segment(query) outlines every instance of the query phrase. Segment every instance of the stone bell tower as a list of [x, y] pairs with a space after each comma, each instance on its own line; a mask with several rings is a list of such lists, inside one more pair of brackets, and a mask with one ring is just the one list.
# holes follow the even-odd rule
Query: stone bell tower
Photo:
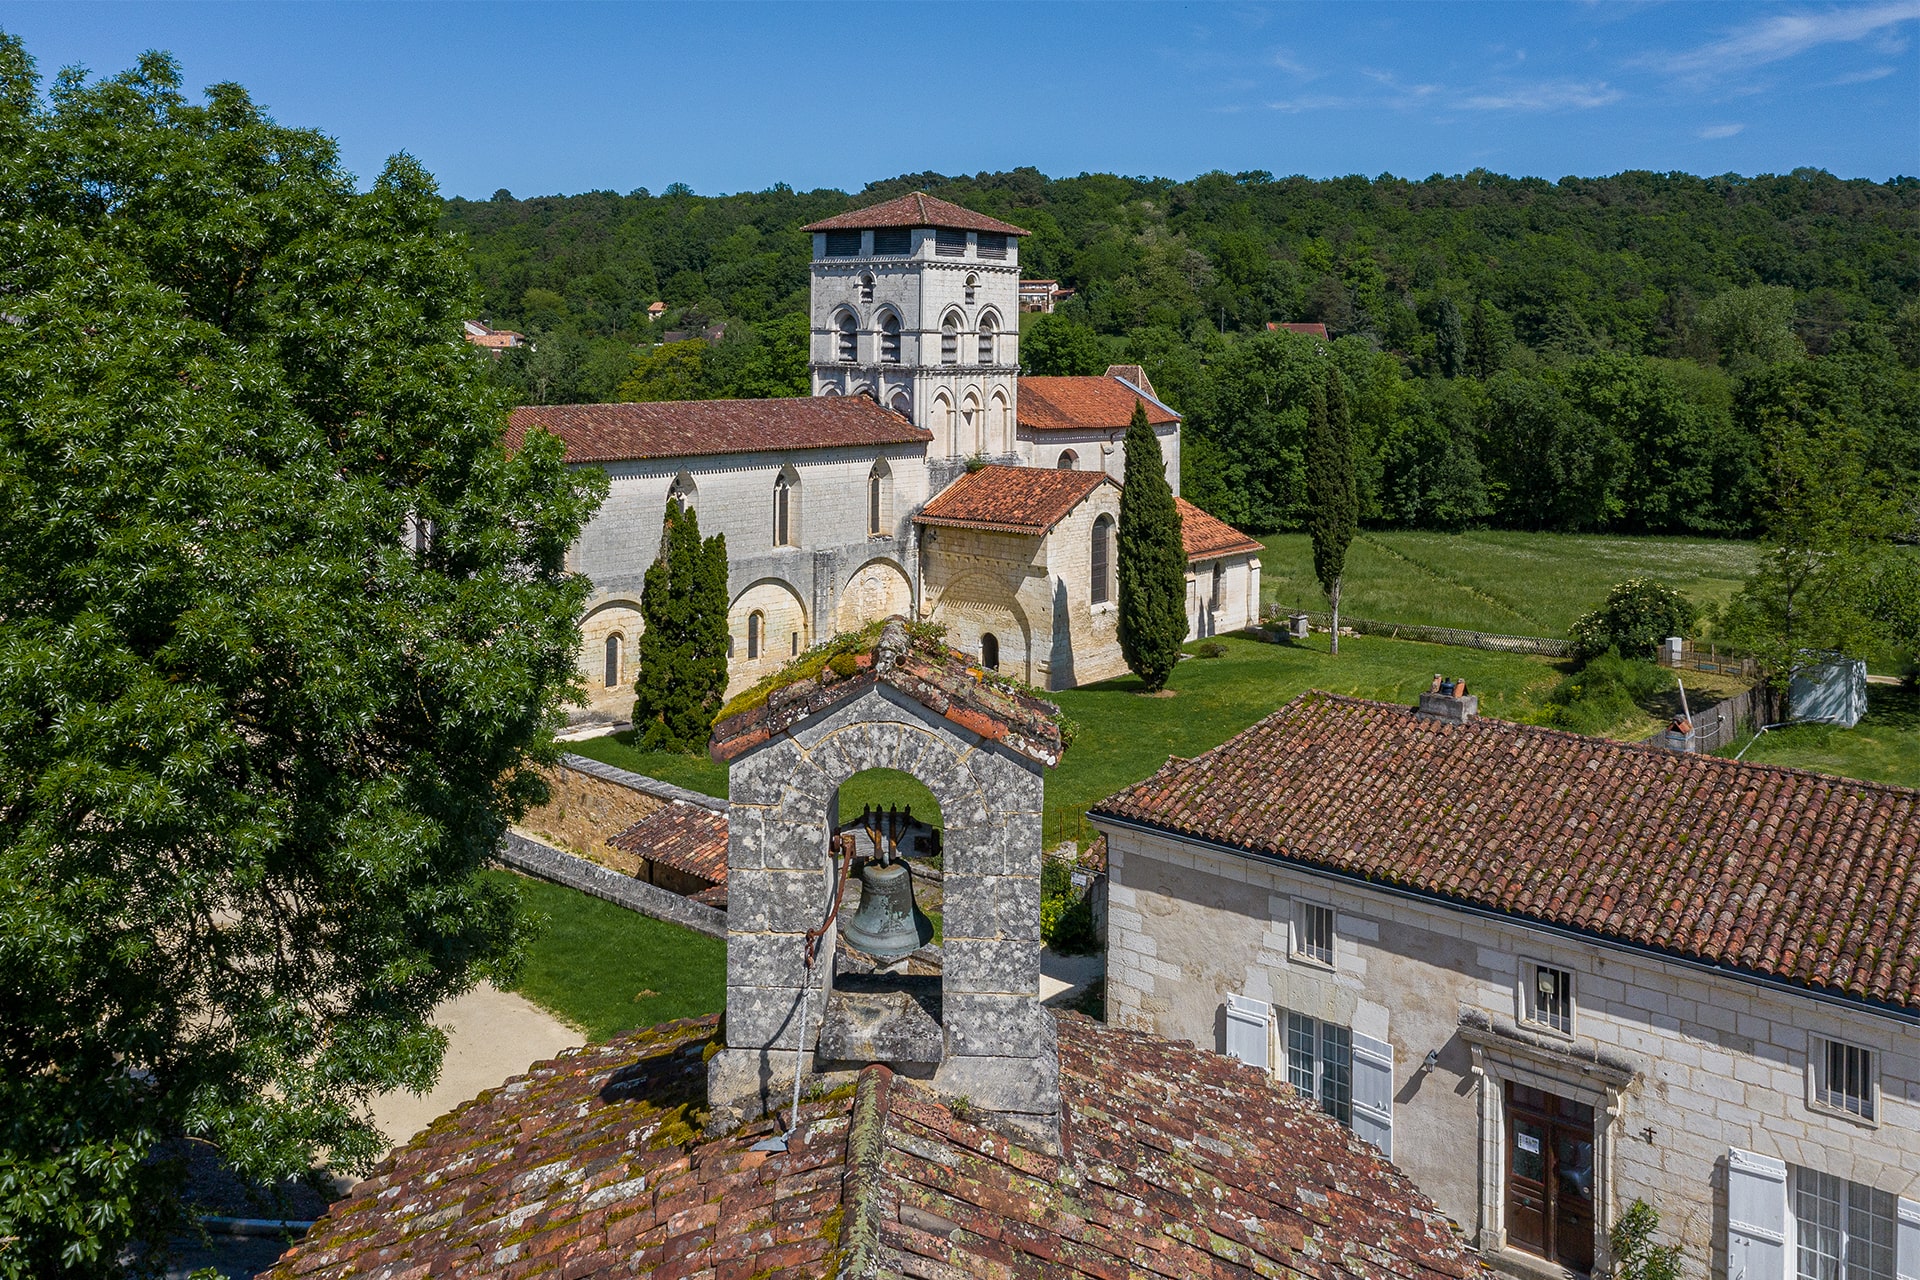
[[812, 224], [811, 315], [811, 370], [814, 395], [868, 394], [934, 433], [928, 460], [936, 492], [974, 456], [1015, 461], [1019, 324], [1019, 238], [1029, 233], [1021, 228], [918, 192]]
[[[1062, 753], [1059, 729], [1049, 704], [978, 676], [962, 655], [911, 636], [903, 619], [889, 619], [872, 651], [773, 692], [767, 702], [716, 725], [711, 753], [730, 764], [726, 1045], [709, 1063], [709, 1100], [718, 1129], [782, 1108], [796, 1077], [830, 1079], [878, 1061], [971, 1104], [1046, 1146], [1057, 1145], [1060, 1106], [1055, 1022], [1039, 1003], [1042, 774]], [[858, 772], [894, 768], [923, 781], [939, 803], [945, 826], [943, 973], [932, 979], [836, 973], [833, 904], [846, 875], [831, 834], [839, 786]]]

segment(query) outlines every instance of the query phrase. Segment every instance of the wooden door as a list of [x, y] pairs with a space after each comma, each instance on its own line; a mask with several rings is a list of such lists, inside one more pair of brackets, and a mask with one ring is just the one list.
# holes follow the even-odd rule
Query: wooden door
[[1594, 1246], [1594, 1152], [1592, 1107], [1511, 1082], [1507, 1086], [1507, 1235], [1509, 1243], [1581, 1273], [1591, 1271]]

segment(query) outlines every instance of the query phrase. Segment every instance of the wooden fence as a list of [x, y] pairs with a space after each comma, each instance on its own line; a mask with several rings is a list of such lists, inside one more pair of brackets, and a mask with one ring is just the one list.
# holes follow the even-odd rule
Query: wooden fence
[[1664, 644], [1656, 646], [1656, 661], [1659, 665], [1677, 669], [1729, 675], [1756, 680], [1759, 675], [1758, 665], [1752, 657], [1732, 652], [1721, 654], [1715, 644], [1702, 648], [1692, 641], [1683, 641], [1679, 658], [1675, 661], [1670, 651]]
[[1708, 707], [1692, 713], [1695, 752], [1705, 754], [1728, 748], [1760, 727], [1784, 719], [1785, 705], [1779, 693], [1766, 684], [1758, 684]]

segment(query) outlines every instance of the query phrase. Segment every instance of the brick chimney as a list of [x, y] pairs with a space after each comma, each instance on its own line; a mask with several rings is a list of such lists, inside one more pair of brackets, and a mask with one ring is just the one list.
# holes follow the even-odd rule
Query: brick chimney
[[1420, 716], [1454, 724], [1463, 724], [1477, 713], [1477, 696], [1467, 693], [1467, 682], [1463, 679], [1455, 679], [1436, 674], [1428, 691], [1421, 693], [1416, 713]]

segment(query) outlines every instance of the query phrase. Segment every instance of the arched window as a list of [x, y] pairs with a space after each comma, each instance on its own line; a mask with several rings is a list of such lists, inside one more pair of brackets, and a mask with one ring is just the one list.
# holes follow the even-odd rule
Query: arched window
[[875, 463], [869, 474], [867, 490], [867, 529], [869, 536], [882, 536], [887, 532], [890, 515], [891, 482], [890, 469], [884, 460]]
[[604, 647], [604, 685], [608, 688], [615, 688], [620, 684], [622, 651], [622, 637], [617, 634], [611, 634], [606, 639]]
[[946, 364], [957, 364], [959, 359], [959, 316], [950, 312], [942, 322], [941, 345], [941, 363]]
[[1066, 470], [1074, 470], [1077, 466], [1077, 453], [1071, 449], [1065, 449], [1058, 456], [1056, 464], [1057, 469]]
[[901, 363], [901, 323], [898, 316], [889, 311], [881, 317], [879, 325], [879, 354], [882, 363], [897, 364]]
[[795, 527], [793, 501], [796, 484], [790, 468], [786, 468], [776, 479], [774, 490], [773, 525], [773, 545], [778, 546], [790, 546], [797, 545], [794, 535]]
[[1110, 515], [1102, 514], [1095, 521], [1092, 534], [1091, 556], [1090, 591], [1091, 604], [1107, 603], [1111, 598], [1112, 547], [1114, 523]]
[[755, 661], [761, 657], [764, 631], [764, 615], [757, 610], [749, 614], [747, 622], [747, 661]]
[[1222, 562], [1216, 561], [1212, 566], [1211, 575], [1210, 608], [1217, 611], [1223, 607], [1224, 585], [1224, 567]]
[[891, 403], [893, 411], [907, 418], [912, 419], [912, 404], [911, 397], [903, 391], [895, 394]]
[[858, 342], [856, 321], [850, 313], [842, 312], [836, 322], [836, 359], [842, 363], [854, 363], [857, 359]]
[[962, 417], [962, 433], [965, 444], [970, 454], [985, 454], [984, 431], [984, 419], [977, 396], [970, 391], [963, 402]]
[[681, 505], [683, 510], [693, 511], [697, 494], [697, 487], [689, 474], [682, 472], [671, 483], [668, 495], [669, 504], [677, 500]]
[[978, 362], [983, 365], [990, 365], [995, 363], [997, 327], [993, 316], [989, 313], [981, 317], [978, 330]]
[[982, 635], [981, 646], [981, 658], [982, 666], [988, 670], [997, 670], [1000, 662], [999, 643], [996, 636], [991, 633], [986, 633]]
[[933, 428], [935, 432], [937, 445], [944, 447], [946, 456], [951, 457], [958, 456], [958, 442], [956, 438], [954, 410], [951, 402], [943, 392], [936, 397], [933, 415]]
[[975, 302], [978, 283], [978, 275], [970, 273], [965, 279], [964, 290], [965, 301], [970, 307]]
[[862, 303], [872, 303], [874, 295], [874, 277], [870, 272], [862, 274], [859, 284], [859, 298]]
[[1011, 410], [1005, 397], [996, 392], [993, 408], [993, 425], [995, 448], [1002, 453], [1010, 453], [1014, 451], [1014, 427]]

